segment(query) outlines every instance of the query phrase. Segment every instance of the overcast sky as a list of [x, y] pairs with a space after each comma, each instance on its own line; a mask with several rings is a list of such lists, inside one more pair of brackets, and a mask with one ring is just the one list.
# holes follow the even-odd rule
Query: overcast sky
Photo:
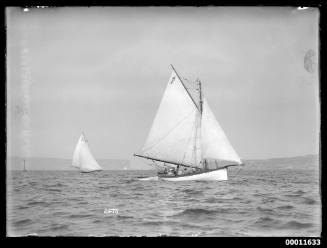
[[96, 158], [117, 158], [130, 159], [133, 153], [140, 151], [146, 139], [171, 72], [170, 64], [174, 65], [180, 75], [190, 80], [201, 79], [204, 93], [216, 117], [240, 157], [247, 159], [293, 156], [318, 153], [320, 116], [319, 111], [319, 81], [317, 65], [307, 71], [304, 61], [307, 52], [317, 55], [310, 57], [313, 63], [318, 63], [319, 41], [318, 33], [319, 15], [318, 9], [274, 8], [270, 7], [250, 8], [221, 8], [217, 7], [185, 8], [120, 8], [116, 7], [98, 8], [66, 8], [32, 9], [25, 12], [19, 8], [7, 9], [7, 118], [8, 155], [71, 158], [77, 141], [82, 131], [86, 134], [92, 151]]

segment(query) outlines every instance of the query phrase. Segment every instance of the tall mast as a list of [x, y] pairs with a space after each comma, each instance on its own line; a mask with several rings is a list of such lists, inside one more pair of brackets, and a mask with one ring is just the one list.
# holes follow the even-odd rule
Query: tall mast
[[200, 105], [200, 112], [202, 116], [203, 106], [202, 108], [203, 102], [202, 97], [201, 82], [198, 78], [197, 80], [199, 87], [199, 91]]

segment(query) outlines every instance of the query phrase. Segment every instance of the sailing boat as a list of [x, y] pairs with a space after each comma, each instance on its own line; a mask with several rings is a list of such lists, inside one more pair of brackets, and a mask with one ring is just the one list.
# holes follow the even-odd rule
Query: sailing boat
[[102, 169], [95, 159], [91, 152], [86, 139], [84, 133], [82, 133], [78, 141], [73, 155], [72, 166], [77, 168], [81, 170], [81, 172], [92, 172], [102, 170]]
[[160, 179], [170, 181], [205, 180], [228, 180], [227, 169], [231, 166], [243, 165], [240, 158], [233, 148], [210, 108], [207, 100], [203, 95], [201, 88], [201, 81], [197, 79], [195, 93], [191, 94], [191, 88], [187, 87], [172, 65], [171, 66], [173, 71], [171, 75], [149, 134], [144, 146], [140, 154], [134, 154], [134, 156], [152, 161], [152, 164], [158, 169], [158, 173], [156, 177], [144, 178], [138, 178], [141, 180], [156, 180]]

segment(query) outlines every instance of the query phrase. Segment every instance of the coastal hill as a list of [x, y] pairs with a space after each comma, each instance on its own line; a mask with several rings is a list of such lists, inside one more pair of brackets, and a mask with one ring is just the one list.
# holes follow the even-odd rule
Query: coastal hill
[[[25, 159], [26, 169], [29, 170], [76, 170], [72, 165], [72, 159], [52, 158], [48, 158], [32, 157]], [[97, 161], [104, 170], [123, 170], [124, 168], [129, 169], [129, 160], [113, 159], [97, 159]], [[24, 159], [20, 157], [12, 157], [7, 159], [7, 169], [12, 170], [22, 170], [24, 165]]]
[[294, 169], [299, 170], [314, 170], [319, 169], [319, 156], [317, 155], [306, 155], [304, 156], [291, 157], [283, 158], [275, 158], [260, 160], [244, 160], [245, 165], [244, 169], [261, 170], [259, 169], [270, 170]]

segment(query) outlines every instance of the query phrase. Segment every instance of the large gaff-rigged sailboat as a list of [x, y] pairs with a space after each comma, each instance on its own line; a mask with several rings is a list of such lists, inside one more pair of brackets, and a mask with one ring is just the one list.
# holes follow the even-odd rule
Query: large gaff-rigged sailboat
[[77, 168], [81, 170], [81, 172], [92, 172], [102, 170], [101, 166], [98, 164], [91, 152], [86, 139], [84, 133], [82, 133], [78, 141], [74, 151], [72, 163], [72, 166]]
[[171, 66], [173, 70], [149, 134], [141, 153], [133, 155], [152, 161], [152, 165], [156, 166], [158, 173], [157, 177], [145, 178], [139, 178], [142, 180], [161, 179], [171, 181], [202, 180], [228, 180], [227, 168], [231, 166], [243, 165], [240, 158], [233, 148], [210, 108], [207, 100], [203, 95], [201, 88], [201, 80], [196, 80], [195, 89], [192, 94], [191, 87], [187, 87], [172, 65]]

